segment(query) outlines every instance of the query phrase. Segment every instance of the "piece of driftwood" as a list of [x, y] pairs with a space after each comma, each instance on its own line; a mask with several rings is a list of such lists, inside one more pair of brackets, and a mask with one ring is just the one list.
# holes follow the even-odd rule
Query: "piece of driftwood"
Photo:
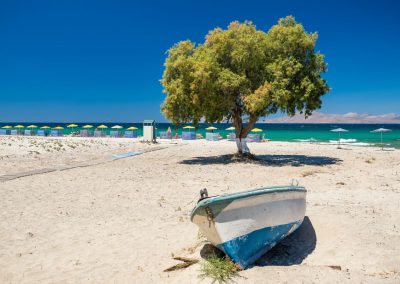
[[194, 264], [199, 262], [199, 260], [198, 259], [194, 259], [185, 257], [181, 257], [177, 256], [179, 257], [173, 257], [174, 260], [178, 260], [184, 262], [175, 265], [164, 270], [163, 272], [170, 272], [186, 268]]

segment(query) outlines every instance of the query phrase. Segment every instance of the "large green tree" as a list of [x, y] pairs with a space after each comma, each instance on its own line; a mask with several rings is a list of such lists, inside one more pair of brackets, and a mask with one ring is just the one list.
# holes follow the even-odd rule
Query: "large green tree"
[[316, 109], [321, 108], [321, 97], [329, 91], [326, 81], [320, 76], [327, 70], [323, 55], [315, 51], [317, 33], [309, 33], [291, 16], [282, 19], [267, 32], [257, 30], [255, 25], [250, 22], [232, 22], [226, 30], [217, 28], [209, 32], [203, 44], [197, 45], [188, 40], [179, 42], [169, 50], [165, 63], [165, 68], [161, 82], [167, 95], [161, 108], [166, 118], [176, 124], [187, 122], [197, 123], [203, 119], [208, 122], [232, 121], [236, 129], [238, 152], [247, 156], [250, 152], [244, 140], [258, 119], [280, 111], [290, 116], [298, 112], [308, 116]]

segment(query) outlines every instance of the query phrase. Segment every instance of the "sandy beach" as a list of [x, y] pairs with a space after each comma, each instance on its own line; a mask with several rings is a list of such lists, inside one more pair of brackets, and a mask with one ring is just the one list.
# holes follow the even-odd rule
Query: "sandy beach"
[[[234, 280], [238, 283], [288, 282], [293, 283], [400, 283], [400, 150], [382, 151], [377, 148], [344, 146], [341, 150], [332, 145], [280, 142], [254, 143], [248, 145], [261, 161], [246, 164], [232, 162], [228, 155], [236, 152], [236, 144], [227, 141], [209, 142], [202, 140], [196, 141], [166, 140], [154, 145], [146, 144], [132, 139], [10, 137], [2, 136], [0, 140], [0, 283], [211, 283], [210, 279], [200, 279], [199, 263], [179, 271], [167, 273], [162, 271], [177, 263], [171, 256], [182, 256], [201, 259], [201, 253], [207, 245], [198, 236], [198, 228], [188, 220], [190, 212], [197, 202], [200, 189], [207, 188], [211, 196], [263, 186], [288, 185], [294, 180], [308, 189], [306, 218], [299, 229], [259, 260], [255, 266], [240, 273]], [[140, 155], [121, 159], [114, 159], [112, 155], [131, 151], [144, 152]]]

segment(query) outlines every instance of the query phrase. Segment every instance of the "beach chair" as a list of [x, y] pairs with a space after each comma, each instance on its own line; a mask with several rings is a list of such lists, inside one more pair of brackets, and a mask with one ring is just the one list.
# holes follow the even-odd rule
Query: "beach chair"
[[111, 130], [110, 133], [110, 137], [116, 138], [120, 138], [123, 137], [123, 132], [119, 130]]
[[196, 140], [196, 133], [194, 132], [182, 132], [182, 140]]
[[160, 132], [160, 139], [172, 139], [172, 134], [171, 132], [163, 131], [165, 132]]
[[24, 132], [24, 135], [27, 136], [33, 136], [37, 133], [33, 130], [31, 129], [26, 129]]
[[0, 135], [10, 135], [11, 133], [10, 129], [0, 129]]
[[138, 136], [136, 131], [125, 131], [124, 136], [126, 138], [137, 138]]
[[82, 137], [93, 137], [94, 133], [93, 135], [93, 131], [85, 129], [81, 130], [80, 129], [79, 136]]
[[259, 142], [261, 141], [260, 136], [260, 134], [248, 134], [247, 137], [247, 142]]
[[227, 135], [227, 140], [231, 141], [235, 141], [236, 139], [236, 134], [232, 133], [231, 133]]
[[106, 137], [106, 135], [105, 131], [100, 130], [96, 130], [95, 132], [94, 130], [94, 137]]
[[53, 129], [52, 131], [51, 129], [50, 136], [55, 137], [62, 137], [64, 134], [63, 130], [57, 129]]
[[220, 136], [219, 133], [215, 133], [207, 132], [206, 135], [206, 140], [211, 141], [218, 141]]

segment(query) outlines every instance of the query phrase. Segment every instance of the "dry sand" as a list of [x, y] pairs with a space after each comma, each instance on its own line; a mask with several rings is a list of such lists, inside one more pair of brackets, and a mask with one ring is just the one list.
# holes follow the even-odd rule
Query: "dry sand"
[[[254, 267], [242, 272], [235, 282], [257, 283], [276, 282], [303, 283], [400, 283], [400, 150], [382, 151], [375, 148], [347, 147], [341, 151], [330, 145], [275, 142], [249, 144], [250, 149], [263, 160], [253, 164], [233, 163], [225, 156], [235, 151], [235, 144], [227, 141], [212, 142], [200, 141], [165, 141], [157, 145], [146, 145], [135, 140], [119, 139], [0, 137], [0, 283], [210, 283], [209, 279], [200, 279], [199, 264], [180, 271], [166, 273], [161, 271], [177, 262], [172, 259], [172, 255], [200, 258], [205, 245], [199, 241], [197, 227], [189, 221], [189, 215], [198, 198], [199, 190], [205, 187], [213, 195], [263, 186], [291, 184], [293, 178], [308, 189], [306, 219], [299, 229], [262, 258]], [[116, 160], [111, 155], [129, 151], [144, 151], [142, 155]]]

